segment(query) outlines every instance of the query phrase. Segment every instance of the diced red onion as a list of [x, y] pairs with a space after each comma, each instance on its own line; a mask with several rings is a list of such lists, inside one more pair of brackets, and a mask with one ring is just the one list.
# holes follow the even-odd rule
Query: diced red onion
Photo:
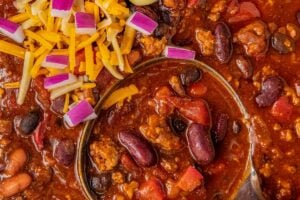
[[128, 26], [129, 26], [146, 35], [151, 35], [157, 27], [158, 25], [158, 23], [146, 15], [140, 12], [135, 12], [128, 18], [127, 22], [126, 22]]
[[22, 43], [24, 41], [25, 37], [22, 27], [16, 23], [15, 23], [3, 18], [0, 18], [0, 32], [1, 32], [8, 37], [15, 41], [19, 43]]
[[77, 12], [76, 14], [75, 12], [75, 17], [76, 33], [79, 34], [89, 34], [91, 35], [95, 33], [96, 31], [96, 24], [95, 20], [94, 15], [87, 13], [81, 12]]
[[45, 59], [42, 64], [43, 67], [49, 67], [53, 68], [62, 69], [66, 68], [69, 64], [69, 56], [67, 55], [55, 55], [52, 54], [48, 55]]
[[72, 6], [73, 6], [73, 0], [52, 0], [52, 4], [51, 15], [53, 17], [59, 17], [64, 18], [68, 16], [70, 14]]
[[64, 115], [64, 119], [68, 126], [73, 127], [84, 121], [91, 120], [97, 118], [97, 116], [94, 111], [93, 107], [85, 100], [83, 100], [77, 104], [73, 107]]
[[68, 73], [62, 73], [64, 74], [59, 74], [54, 76], [48, 77], [47, 76], [44, 80], [44, 88], [48, 89], [49, 90], [53, 89], [67, 85], [71, 84], [77, 81], [77, 79], [75, 75]]
[[196, 55], [195, 51], [183, 48], [168, 46], [167, 45], [163, 53], [165, 57], [171, 58], [182, 59], [192, 60], [195, 59], [195, 55]]

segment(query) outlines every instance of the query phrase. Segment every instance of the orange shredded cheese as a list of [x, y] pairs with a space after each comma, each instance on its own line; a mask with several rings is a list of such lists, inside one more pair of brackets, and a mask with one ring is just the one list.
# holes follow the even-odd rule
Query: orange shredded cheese
[[16, 23], [20, 23], [26, 21], [28, 18], [29, 20], [29, 17], [27, 13], [20, 13], [18, 14], [13, 16], [7, 19], [9, 20]]
[[46, 48], [50, 50], [54, 47], [53, 46], [52, 44], [48, 42], [40, 36], [37, 34], [29, 30], [25, 30], [24, 32], [26, 36], [27, 36], [32, 39], [37, 41], [38, 42]]
[[81, 87], [81, 89], [91, 89], [96, 87], [96, 83], [84, 83]]
[[25, 55], [25, 49], [14, 44], [7, 42], [3, 40], [0, 40], [0, 52], [1, 52], [11, 55], [18, 57], [23, 59]]
[[20, 87], [20, 82], [7, 82], [9, 83], [4, 83], [3, 87], [6, 89], [16, 89]]
[[49, 53], [49, 51], [44, 52], [39, 58], [38, 56], [38, 58], [35, 62], [31, 70], [31, 74], [32, 78], [33, 78], [37, 77], [39, 69], [40, 69], [42, 63], [46, 57]]
[[86, 40], [85, 40], [78, 44], [77, 49], [76, 47], [76, 51], [78, 51], [84, 48], [89, 45], [90, 45], [98, 39], [100, 35], [99, 32], [97, 32], [94, 34]]
[[104, 102], [102, 106], [103, 109], [107, 109], [111, 107], [113, 105], [117, 103], [122, 102], [127, 98], [131, 98], [133, 95], [138, 94], [139, 91], [137, 87], [133, 84], [129, 85], [129, 86], [118, 89], [111, 94]]
[[89, 45], [85, 47], [85, 52], [86, 68], [86, 75], [88, 75], [90, 81], [91, 79], [91, 78], [94, 72], [94, 55], [93, 50], [91, 45]]
[[69, 106], [70, 102], [70, 95], [68, 92], [65, 96], [65, 98], [63, 110], [64, 113], [67, 113], [68, 111]]
[[75, 31], [75, 27], [73, 26], [72, 25], [70, 33], [70, 37], [69, 54], [69, 63], [71, 72], [73, 72], [76, 64], [75, 53], [76, 38]]

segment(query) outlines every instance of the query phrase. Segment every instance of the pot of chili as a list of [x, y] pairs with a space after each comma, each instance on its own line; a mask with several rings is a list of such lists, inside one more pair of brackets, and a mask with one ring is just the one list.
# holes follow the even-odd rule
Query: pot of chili
[[246, 182], [252, 168], [251, 159], [251, 138], [247, 127], [248, 113], [237, 95], [232, 88], [220, 74], [202, 62], [193, 60], [182, 60], [162, 58], [157, 58], [138, 65], [135, 73], [113, 85], [97, 104], [96, 111], [98, 118], [87, 123], [79, 141], [77, 156], [77, 170], [82, 188], [88, 199], [177, 199], [181, 198], [192, 199], [209, 199], [216, 198], [234, 199], [240, 189]]

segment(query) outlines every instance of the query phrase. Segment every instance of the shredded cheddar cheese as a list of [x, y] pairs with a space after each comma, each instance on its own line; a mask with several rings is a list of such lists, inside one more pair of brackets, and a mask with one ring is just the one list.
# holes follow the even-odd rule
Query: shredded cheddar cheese
[[16, 89], [20, 87], [20, 82], [7, 82], [9, 83], [4, 83], [3, 87], [6, 89]]
[[64, 113], [67, 113], [68, 111], [70, 100], [70, 95], [68, 92], [65, 96], [65, 98], [63, 110]]
[[23, 48], [14, 44], [4, 41], [5, 40], [0, 40], [0, 52], [1, 52], [11, 55], [21, 58], [24, 58], [25, 55], [25, 51], [27, 51]]
[[133, 95], [138, 94], [139, 90], [138, 89], [135, 85], [132, 84], [127, 87], [121, 88], [113, 92], [104, 102], [102, 106], [103, 109], [107, 109], [111, 107], [113, 105], [117, 103], [123, 102], [126, 98], [131, 98]]

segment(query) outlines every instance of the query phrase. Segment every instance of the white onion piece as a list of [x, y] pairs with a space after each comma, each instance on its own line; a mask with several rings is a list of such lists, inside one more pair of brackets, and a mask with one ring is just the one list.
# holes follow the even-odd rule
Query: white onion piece
[[82, 12], [79, 12], [75, 13], [75, 19], [76, 33], [79, 34], [87, 34], [91, 35], [95, 33], [96, 31], [96, 24], [95, 20], [94, 15], [87, 13]]
[[136, 11], [138, 12], [133, 13], [128, 19], [126, 23], [129, 26], [146, 35], [151, 35], [157, 27], [158, 25], [158, 23], [146, 15], [143, 14], [143, 13]]
[[195, 51], [183, 48], [168, 46], [167, 45], [163, 53], [165, 57], [171, 58], [180, 59], [194, 60], [196, 55], [196, 53]]
[[64, 115], [64, 119], [68, 126], [73, 127], [84, 121], [91, 120], [97, 118], [97, 116], [95, 113], [93, 107], [85, 100], [83, 100], [77, 104], [73, 107]]
[[59, 74], [54, 76], [48, 77], [47, 76], [44, 80], [44, 88], [50, 90], [61, 87], [71, 84], [77, 81], [77, 79], [75, 75], [68, 73], [63, 73], [65, 74]]
[[139, 6], [144, 6], [152, 4], [158, 1], [159, 0], [128, 0], [133, 4]]
[[0, 32], [2, 33], [13, 40], [19, 43], [22, 43], [24, 41], [25, 37], [22, 27], [19, 24], [15, 23], [3, 18], [0, 18]]

